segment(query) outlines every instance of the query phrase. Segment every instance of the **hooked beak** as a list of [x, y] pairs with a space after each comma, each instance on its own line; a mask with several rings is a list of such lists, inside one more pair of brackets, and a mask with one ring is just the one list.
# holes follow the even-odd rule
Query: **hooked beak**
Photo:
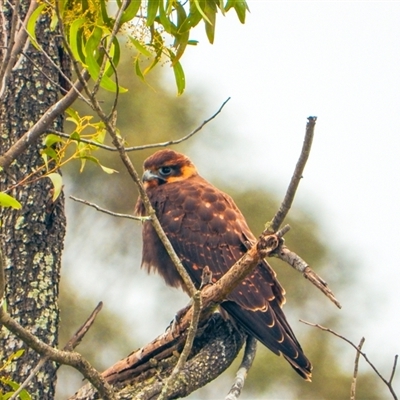
[[142, 177], [142, 181], [145, 182], [149, 181], [156, 180], [156, 179], [163, 182], [166, 182], [166, 179], [163, 178], [156, 174], [150, 170], [145, 170], [143, 175]]

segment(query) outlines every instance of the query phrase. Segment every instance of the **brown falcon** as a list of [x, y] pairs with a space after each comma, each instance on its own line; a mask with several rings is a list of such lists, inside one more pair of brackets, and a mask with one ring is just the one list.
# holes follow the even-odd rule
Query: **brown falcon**
[[[212, 273], [213, 281], [217, 280], [257, 241], [249, 228], [244, 217], [230, 196], [219, 190], [200, 176], [191, 160], [184, 155], [168, 149], [157, 152], [145, 160], [143, 180], [147, 195], [166, 234], [182, 263], [196, 286], [200, 286], [203, 267], [208, 266]], [[295, 370], [306, 380], [310, 380], [312, 366], [304, 354], [282, 310], [285, 292], [276, 277], [275, 273], [266, 261], [262, 261], [227, 298], [220, 306], [247, 332], [256, 338], [277, 355], [282, 354]], [[167, 284], [176, 287], [180, 286], [186, 291], [185, 285], [150, 222], [146, 221], [143, 225], [143, 243], [142, 266], [149, 271], [155, 270], [163, 276]], [[146, 215], [143, 203], [139, 197], [135, 210], [138, 215]]]

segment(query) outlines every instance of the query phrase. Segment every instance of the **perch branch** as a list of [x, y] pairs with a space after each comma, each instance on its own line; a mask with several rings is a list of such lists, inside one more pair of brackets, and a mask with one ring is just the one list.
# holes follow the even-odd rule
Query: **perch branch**
[[348, 339], [332, 330], [318, 324], [315, 324], [302, 320], [299, 321], [310, 326], [315, 327], [319, 329], [330, 333], [338, 337], [346, 342], [352, 346], [356, 351], [360, 353], [360, 354], [370, 366], [377, 375], [385, 384], [388, 388], [394, 399], [399, 400], [393, 388], [392, 384], [392, 380], [395, 372], [397, 361], [397, 354], [395, 358], [395, 361], [391, 375], [389, 381], [386, 380], [372, 363], [369, 359], [366, 354], [359, 349], [357, 345], [356, 345]]
[[[270, 255], [277, 247], [280, 239], [274, 234], [265, 234], [262, 238], [243, 255], [231, 268], [231, 269], [212, 285], [205, 286], [201, 291], [201, 301], [202, 307], [199, 320], [201, 323], [209, 318], [214, 311], [216, 306], [223, 301], [236, 286], [240, 284], [243, 280], [257, 265], [261, 259]], [[160, 336], [147, 346], [133, 353], [126, 358], [120, 361], [102, 373], [104, 377], [110, 384], [127, 380], [131, 377], [134, 370], [143, 364], [143, 360], [151, 359], [154, 349], [166, 349], [176, 343], [177, 337], [182, 340], [193, 318], [194, 309], [193, 305], [183, 311], [184, 312], [174, 329], [170, 329], [164, 334]]]
[[282, 224], [288, 213], [294, 200], [295, 194], [302, 176], [308, 157], [310, 153], [312, 142], [314, 134], [314, 128], [318, 117], [308, 117], [308, 122], [306, 128], [305, 138], [299, 159], [297, 163], [289, 185], [283, 201], [278, 211], [275, 215], [272, 221], [267, 228], [271, 232], [276, 232]]

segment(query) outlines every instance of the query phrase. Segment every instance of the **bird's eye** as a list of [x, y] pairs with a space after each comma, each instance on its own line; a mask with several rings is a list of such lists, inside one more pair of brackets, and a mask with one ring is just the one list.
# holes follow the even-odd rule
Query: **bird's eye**
[[168, 166], [164, 166], [159, 169], [159, 173], [163, 176], [167, 176], [171, 175], [171, 174], [173, 170], [173, 168]]

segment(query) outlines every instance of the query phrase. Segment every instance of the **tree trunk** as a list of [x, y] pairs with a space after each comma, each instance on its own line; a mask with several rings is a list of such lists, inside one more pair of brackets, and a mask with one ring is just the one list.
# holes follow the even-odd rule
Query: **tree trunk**
[[[61, 257], [65, 232], [64, 199], [62, 194], [54, 203], [52, 199], [52, 184], [49, 178], [38, 178], [43, 175], [44, 169], [23, 183], [21, 181], [44, 164], [40, 151], [42, 143], [38, 142], [22, 153], [6, 170], [1, 172], [0, 189], [15, 197], [22, 205], [22, 209], [1, 208], [1, 246], [6, 277], [6, 307], [12, 317], [46, 343], [53, 346], [57, 345], [59, 317], [58, 300]], [[12, 71], [0, 104], [0, 149], [1, 155], [24, 134], [44, 113], [57, 99], [59, 92], [59, 71], [42, 53], [31, 45], [23, 50], [26, 55], [20, 55]], [[9, 376], [14, 381], [20, 383], [28, 376], [39, 360], [39, 356], [32, 350], [28, 350], [22, 342], [3, 328], [0, 337], [0, 364], [10, 355], [22, 347], [26, 349], [24, 355], [13, 364]], [[53, 399], [56, 379], [56, 365], [48, 361], [28, 386], [28, 391], [34, 399]], [[39, 19], [36, 30], [38, 43], [56, 65], [60, 65], [60, 48], [56, 33], [49, 28], [50, 17], [46, 16]], [[0, 24], [0, 44], [3, 49], [2, 60], [4, 60], [5, 37], [10, 41], [12, 10], [7, 2], [3, 2], [3, 12], [5, 25]], [[23, 21], [30, 2], [23, 0], [20, 5], [19, 16]], [[62, 130], [63, 118], [58, 118], [52, 125], [54, 129]]]

